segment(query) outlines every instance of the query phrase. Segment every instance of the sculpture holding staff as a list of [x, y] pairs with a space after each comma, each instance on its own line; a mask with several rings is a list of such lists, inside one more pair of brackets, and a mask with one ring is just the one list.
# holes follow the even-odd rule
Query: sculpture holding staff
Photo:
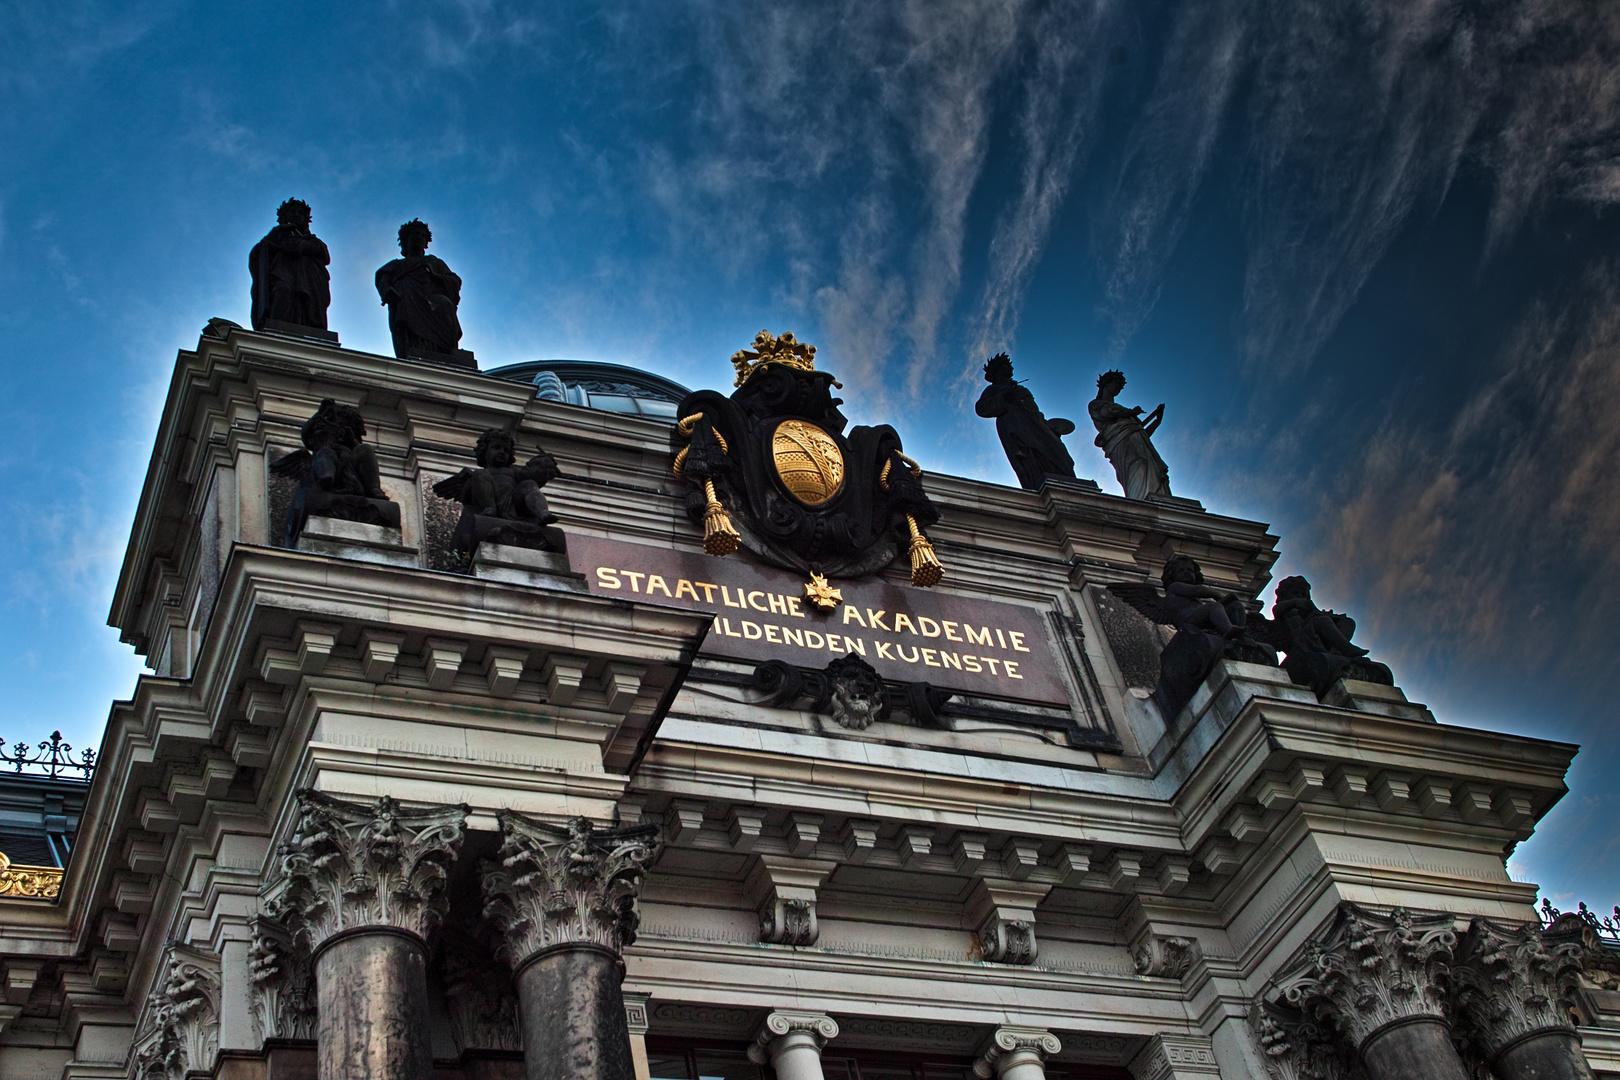
[[1126, 407], [1115, 402], [1115, 398], [1127, 383], [1123, 373], [1114, 369], [1099, 376], [1097, 397], [1087, 407], [1098, 433], [1095, 444], [1103, 450], [1128, 498], [1142, 500], [1154, 496], [1171, 495], [1167, 467], [1150, 440], [1163, 418], [1164, 407], [1162, 403], [1144, 417], [1142, 407]]

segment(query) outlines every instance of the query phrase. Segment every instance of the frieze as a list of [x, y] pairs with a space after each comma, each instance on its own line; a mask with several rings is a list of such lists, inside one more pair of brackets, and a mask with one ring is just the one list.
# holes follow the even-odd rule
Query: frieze
[[824, 613], [803, 599], [803, 583], [795, 574], [736, 558], [724, 559], [697, 553], [573, 534], [568, 539], [570, 563], [594, 594], [712, 613], [717, 619], [699, 651], [704, 655], [756, 661], [777, 660], [805, 668], [823, 668], [831, 659], [853, 654], [868, 662], [885, 679], [933, 686], [978, 696], [1061, 705], [1069, 704], [1047, 618], [1037, 608], [894, 585], [878, 579], [840, 581], [841, 603]]

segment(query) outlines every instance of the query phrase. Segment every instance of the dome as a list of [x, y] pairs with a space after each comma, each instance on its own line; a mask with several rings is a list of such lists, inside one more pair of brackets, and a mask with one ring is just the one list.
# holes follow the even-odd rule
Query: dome
[[661, 376], [626, 366], [601, 362], [560, 359], [551, 359], [507, 365], [489, 370], [485, 374], [510, 381], [535, 385], [538, 398], [618, 413], [672, 421], [677, 418], [677, 404], [691, 392], [686, 388]]

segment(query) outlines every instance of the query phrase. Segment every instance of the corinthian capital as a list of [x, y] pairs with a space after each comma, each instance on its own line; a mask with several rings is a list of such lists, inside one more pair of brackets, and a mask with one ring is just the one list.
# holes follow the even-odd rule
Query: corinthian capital
[[348, 803], [308, 790], [298, 792], [298, 816], [294, 837], [282, 848], [283, 889], [274, 912], [313, 949], [340, 931], [373, 926], [395, 927], [425, 937], [437, 927], [449, 903], [444, 894], [449, 869], [462, 843], [467, 806], [436, 806], [407, 810], [389, 796], [370, 804]]
[[1307, 945], [1301, 964], [1281, 981], [1283, 999], [1309, 1016], [1331, 1022], [1358, 1050], [1369, 1035], [1393, 1021], [1421, 1017], [1444, 1018], [1444, 980], [1458, 940], [1452, 915], [1417, 915], [1398, 907], [1384, 916], [1345, 902], [1330, 929]]
[[219, 1037], [218, 1027], [221, 978], [218, 955], [171, 943], [167, 950], [165, 972], [152, 992], [142, 1016], [135, 1040], [137, 1071], [141, 1077], [174, 1080], [212, 1068]]
[[516, 966], [546, 946], [574, 942], [596, 943], [617, 952], [634, 941], [638, 922], [636, 900], [642, 878], [659, 851], [659, 830], [656, 824], [598, 831], [587, 818], [574, 818], [565, 829], [536, 822], [510, 810], [497, 813], [503, 837], [498, 863], [486, 864], [483, 874], [484, 914], [503, 932], [503, 957]]
[[1461, 1031], [1484, 1060], [1489, 1061], [1508, 1045], [1529, 1034], [1550, 1029], [1573, 1029], [1571, 1018], [1561, 1000], [1574, 983], [1581, 968], [1584, 948], [1574, 941], [1548, 945], [1539, 926], [1503, 927], [1479, 917], [1471, 923], [1453, 970], [1453, 997]]

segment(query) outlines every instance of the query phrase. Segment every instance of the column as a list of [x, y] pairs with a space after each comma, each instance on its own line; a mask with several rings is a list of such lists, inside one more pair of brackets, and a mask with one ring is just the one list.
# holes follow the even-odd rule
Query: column
[[371, 804], [347, 803], [307, 790], [297, 794], [299, 816], [294, 836], [284, 850], [285, 888], [272, 909], [311, 951], [317, 994], [317, 1050], [319, 1080], [343, 1080], [361, 1075], [376, 1080], [428, 1080], [432, 1072], [426, 978], [427, 952], [425, 938], [438, 926], [448, 905], [444, 891], [449, 869], [462, 843], [466, 806], [444, 806], [408, 810], [387, 796]]
[[1578, 941], [1545, 941], [1539, 926], [1504, 927], [1477, 917], [1470, 926], [1453, 971], [1458, 1029], [1469, 1047], [1499, 1080], [1591, 1080], [1592, 1074], [1567, 1010], [1562, 1002], [1564, 987], [1573, 982], [1580, 969], [1584, 948]]
[[[1311, 1019], [1330, 1022], [1361, 1060], [1371, 1080], [1469, 1080], [1469, 1075], [1451, 1041], [1443, 989], [1457, 942], [1454, 917], [1446, 914], [1421, 916], [1396, 908], [1387, 917], [1345, 902], [1327, 932], [1306, 945], [1303, 962], [1283, 982], [1283, 999]], [[1285, 1061], [1297, 1058], [1300, 1050], [1279, 1032], [1264, 1031], [1261, 1038], [1278, 1074], [1286, 1075]]]
[[645, 1037], [649, 1029], [648, 1010], [651, 996], [646, 993], [623, 993], [635, 1080], [650, 1080], [650, 1066], [647, 1054]]
[[483, 871], [485, 915], [502, 934], [501, 957], [511, 964], [518, 989], [527, 1080], [634, 1080], [635, 1072], [621, 983], [624, 976], [622, 949], [633, 942], [638, 921], [636, 899], [641, 880], [659, 850], [657, 825], [597, 831], [589, 820], [576, 817], [565, 829], [539, 823], [509, 810], [498, 812], [503, 841], [498, 860]]
[[975, 1075], [984, 1080], [1044, 1080], [1044, 1060], [1061, 1049], [1061, 1043], [1052, 1033], [1043, 1029], [1012, 1026], [1001, 1026], [994, 1032], [988, 1045], [973, 1066]]
[[749, 1058], [757, 1064], [770, 1063], [778, 1080], [823, 1080], [821, 1052], [827, 1041], [837, 1036], [839, 1030], [835, 1021], [826, 1014], [777, 1010], [768, 1015], [748, 1052]]

